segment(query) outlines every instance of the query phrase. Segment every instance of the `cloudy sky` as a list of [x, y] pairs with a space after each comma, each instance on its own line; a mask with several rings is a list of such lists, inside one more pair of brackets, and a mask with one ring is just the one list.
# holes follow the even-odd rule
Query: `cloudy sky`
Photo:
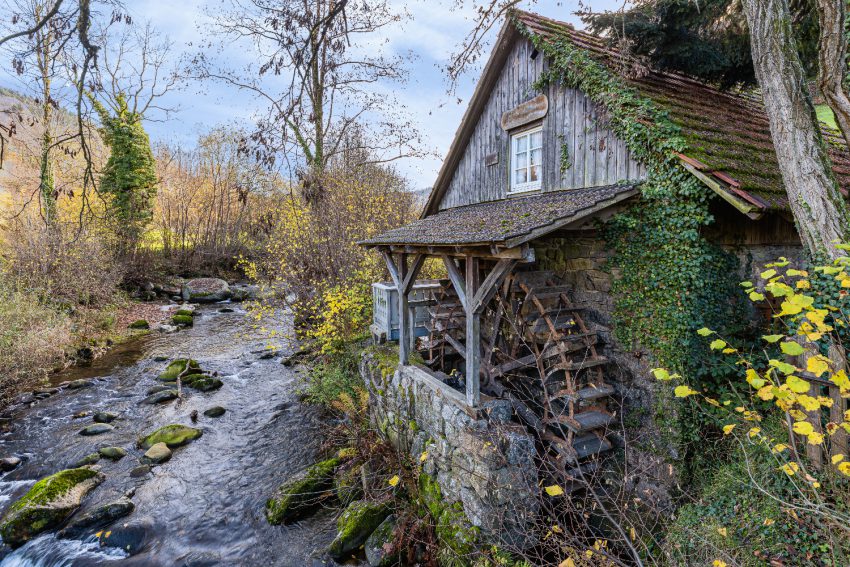
[[[435, 179], [441, 160], [450, 144], [478, 75], [478, 69], [464, 77], [455, 97], [447, 93], [445, 77], [440, 67], [472, 27], [472, 11], [456, 9], [450, 0], [390, 0], [391, 4], [406, 8], [413, 17], [402, 26], [393, 26], [383, 33], [384, 37], [372, 39], [371, 45], [380, 45], [389, 55], [411, 53], [416, 56], [409, 66], [410, 78], [406, 85], [377, 85], [377, 89], [393, 89], [398, 99], [404, 103], [411, 118], [423, 135], [426, 147], [434, 152], [433, 157], [409, 159], [397, 163], [397, 167], [410, 181], [414, 188], [428, 188]], [[205, 82], [188, 84], [182, 91], [170, 93], [162, 103], [178, 108], [167, 120], [150, 122], [146, 125], [153, 141], [192, 145], [199, 134], [219, 125], [250, 127], [264, 103], [256, 97], [221, 84]], [[227, 46], [222, 50], [211, 50], [206, 47], [211, 26], [209, 13], [217, 10], [227, 0], [134, 0], [124, 3], [137, 25], [147, 20], [172, 41], [175, 61], [204, 49], [221, 63], [233, 69], [240, 69], [252, 63], [250, 51], [238, 45]], [[579, 0], [540, 0], [520, 6], [549, 16], [583, 26], [575, 14]], [[612, 0], [592, 0], [593, 10], [615, 9], [618, 5]]]

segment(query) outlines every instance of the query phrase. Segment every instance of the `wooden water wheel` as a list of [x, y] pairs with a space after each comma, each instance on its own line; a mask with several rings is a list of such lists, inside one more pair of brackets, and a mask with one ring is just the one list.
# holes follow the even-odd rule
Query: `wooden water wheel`
[[[598, 336], [587, 327], [582, 314], [586, 307], [574, 303], [570, 298], [571, 289], [548, 271], [518, 271], [506, 277], [482, 318], [482, 390], [498, 396], [509, 397], [522, 407], [521, 419], [535, 429], [546, 447], [546, 459], [562, 474], [574, 478], [595, 468], [597, 456], [612, 450], [606, 434], [615, 417], [609, 409], [609, 401], [615, 389], [605, 381], [605, 367], [609, 360], [597, 353]], [[450, 372], [462, 363], [465, 321], [463, 309], [451, 286], [446, 282], [435, 295], [428, 328], [429, 336], [422, 342], [424, 359], [438, 372]]]
[[570, 297], [571, 288], [562, 284], [551, 272], [516, 272], [509, 283], [507, 301], [512, 307], [507, 313], [509, 331], [504, 335], [511, 338], [496, 355], [502, 361], [490, 371], [490, 380], [506, 377], [515, 388], [524, 386], [532, 395], [532, 401], [545, 429], [540, 433], [543, 440], [549, 443], [548, 459], [560, 473], [575, 478], [594, 469], [596, 456], [611, 450], [612, 446], [605, 436], [615, 417], [608, 407], [609, 398], [614, 394], [614, 388], [605, 381], [605, 367], [609, 360], [597, 353], [597, 334], [589, 330], [582, 315], [585, 307], [574, 303]]

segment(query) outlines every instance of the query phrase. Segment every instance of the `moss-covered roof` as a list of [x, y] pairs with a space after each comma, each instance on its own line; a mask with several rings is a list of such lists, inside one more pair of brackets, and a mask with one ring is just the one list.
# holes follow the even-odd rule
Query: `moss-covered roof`
[[[727, 91], [682, 75], [645, 69], [641, 73], [625, 72], [629, 67], [619, 53], [608, 46], [604, 39], [573, 29], [571, 25], [527, 12], [515, 11], [516, 21], [544, 40], [566, 38], [622, 77], [626, 83], [667, 111], [671, 120], [680, 127], [688, 145], [685, 155], [689, 164], [717, 181], [730, 192], [759, 208], [786, 209], [788, 205], [770, 132], [768, 120], [761, 99], [751, 93]], [[822, 128], [837, 180], [845, 194], [850, 186], [850, 156], [838, 131], [824, 124]]]
[[617, 184], [607, 186], [557, 191], [474, 204], [444, 210], [360, 243], [366, 246], [409, 245], [429, 246], [494, 245], [513, 247], [570, 223], [580, 220], [636, 194], [637, 190], [633, 184]]

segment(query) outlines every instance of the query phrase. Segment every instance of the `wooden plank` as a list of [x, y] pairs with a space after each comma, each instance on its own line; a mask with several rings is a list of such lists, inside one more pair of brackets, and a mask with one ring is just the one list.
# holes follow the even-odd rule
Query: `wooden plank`
[[610, 396], [614, 393], [614, 388], [610, 385], [604, 384], [598, 387], [591, 385], [580, 389], [575, 392], [570, 392], [562, 390], [553, 394], [553, 397], [561, 398], [568, 402], [586, 402], [595, 400]]
[[504, 112], [500, 119], [500, 124], [503, 130], [508, 131], [530, 124], [545, 117], [549, 108], [549, 103], [548, 98], [545, 94], [541, 94], [516, 106]]
[[571, 372], [584, 369], [602, 366], [609, 362], [607, 358], [602, 356], [598, 356], [594, 358], [590, 358], [580, 361], [556, 364], [547, 371], [547, 378], [560, 371], [567, 371]]
[[465, 347], [456, 339], [446, 332], [443, 336], [444, 340], [463, 358], [465, 359], [466, 357]]
[[[575, 327], [575, 318], [572, 314], [567, 313], [549, 319], [556, 330], [564, 330]], [[545, 317], [541, 317], [534, 322], [534, 323], [530, 328], [531, 333], [539, 333], [549, 329], [549, 322]]]
[[574, 438], [573, 443], [573, 447], [576, 453], [576, 458], [580, 460], [589, 456], [599, 454], [605, 452], [610, 451], [612, 447], [611, 443], [604, 438], [591, 433], [589, 434]]
[[[544, 360], [564, 354], [587, 348], [587, 344], [584, 341], [591, 339], [595, 342], [596, 338], [596, 333], [585, 333], [587, 334], [566, 335], [562, 337], [562, 342], [548, 347], [541, 353], [541, 358]], [[493, 368], [491, 372], [491, 377], [499, 377], [520, 368], [535, 368], [537, 357], [534, 353], [530, 355], [506, 362]], [[582, 343], [574, 343], [573, 340], [577, 341], [582, 339]]]
[[753, 205], [734, 195], [723, 187], [721, 183], [704, 173], [688, 163], [683, 161], [682, 166], [691, 173], [722, 198], [734, 207], [749, 217], [756, 220], [763, 215], [763, 211]]
[[550, 418], [550, 423], [561, 425], [565, 427], [574, 433], [583, 433], [591, 431], [595, 429], [606, 428], [612, 423], [614, 418], [611, 414], [601, 411], [593, 410], [576, 414], [571, 418], [565, 415], [557, 415]]

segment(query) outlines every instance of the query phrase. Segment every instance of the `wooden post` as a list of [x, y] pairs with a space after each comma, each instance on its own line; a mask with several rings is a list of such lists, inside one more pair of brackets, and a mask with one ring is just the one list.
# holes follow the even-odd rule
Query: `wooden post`
[[409, 321], [410, 313], [408, 305], [408, 295], [405, 289], [404, 283], [407, 277], [408, 270], [407, 265], [407, 254], [400, 254], [398, 265], [397, 265], [399, 277], [401, 281], [398, 286], [398, 298], [399, 302], [398, 307], [399, 331], [399, 361], [400, 365], [405, 365], [409, 364], [410, 344], [409, 336], [410, 332], [410, 323]]
[[478, 257], [467, 255], [466, 260], [466, 268], [465, 289], [467, 302], [465, 306], [466, 318], [466, 354], [465, 358], [466, 372], [466, 390], [467, 404], [475, 409], [480, 403], [480, 339], [480, 313], [474, 309], [472, 299], [478, 291], [479, 269]]

